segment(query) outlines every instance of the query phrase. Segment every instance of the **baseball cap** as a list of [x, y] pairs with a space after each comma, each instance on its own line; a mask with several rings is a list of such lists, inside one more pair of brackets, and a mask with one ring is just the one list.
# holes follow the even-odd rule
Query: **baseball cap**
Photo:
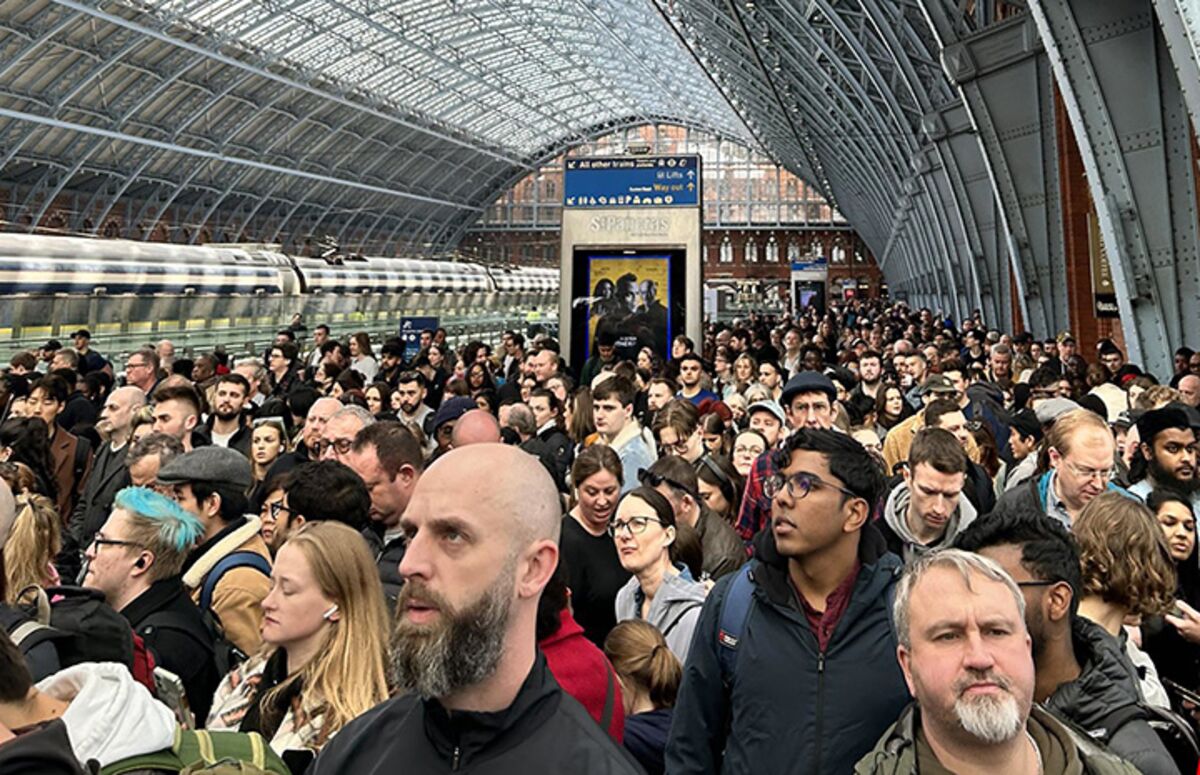
[[1059, 345], [1069, 341], [1073, 343], [1076, 341], [1072, 333], [1068, 331], [1063, 331], [1058, 334], [1056, 341]]
[[821, 373], [813, 371], [801, 371], [787, 381], [780, 396], [782, 405], [788, 405], [795, 396], [803, 393], [822, 392], [828, 396], [831, 404], [836, 400], [837, 392], [830, 378]]
[[41, 349], [45, 351], [56, 351], [62, 349], [62, 345], [60, 341], [56, 339], [52, 339], [47, 341], [47, 342]]
[[70, 334], [71, 338], [82, 337], [86, 338], [90, 340], [91, 334], [89, 330], [82, 328]]
[[435, 414], [433, 429], [435, 433], [444, 423], [455, 421], [462, 417], [465, 413], [478, 407], [472, 398], [457, 396], [443, 402]]
[[159, 471], [158, 481], [167, 484], [199, 483], [226, 484], [248, 489], [253, 483], [249, 459], [235, 450], [217, 446], [205, 446], [179, 456], [170, 462]]
[[957, 389], [947, 375], [935, 374], [926, 378], [924, 382], [920, 385], [918, 393], [923, 396], [932, 393], [957, 393]]
[[747, 409], [747, 417], [752, 416], [755, 412], [760, 411], [768, 412], [778, 419], [783, 426], [787, 424], [785, 413], [779, 403], [773, 399], [767, 399], [754, 402]]

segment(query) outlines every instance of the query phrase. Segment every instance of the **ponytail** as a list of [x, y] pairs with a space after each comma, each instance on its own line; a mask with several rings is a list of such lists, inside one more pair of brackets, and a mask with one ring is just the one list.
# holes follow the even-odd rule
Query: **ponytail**
[[678, 659], [669, 649], [662, 633], [652, 625], [642, 620], [627, 620], [616, 625], [605, 640], [604, 649], [615, 670], [625, 683], [647, 693], [655, 710], [674, 707], [682, 676], [682, 667]]

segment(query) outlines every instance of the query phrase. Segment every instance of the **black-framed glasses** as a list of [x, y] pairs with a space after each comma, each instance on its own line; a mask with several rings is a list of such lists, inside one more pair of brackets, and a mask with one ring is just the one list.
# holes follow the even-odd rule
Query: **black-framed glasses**
[[840, 486], [825, 481], [818, 476], [808, 472], [801, 471], [789, 476], [778, 474], [773, 475], [765, 479], [763, 483], [763, 491], [766, 496], [772, 499], [786, 489], [790, 497], [800, 500], [806, 497], [815, 489], [826, 487], [836, 490], [849, 498], [860, 498], [863, 497]]
[[630, 535], [643, 535], [651, 522], [663, 525], [663, 522], [657, 518], [645, 516], [637, 516], [624, 520], [611, 520], [606, 528], [609, 535], [615, 538], [623, 531], [627, 530]]
[[135, 368], [147, 367], [150, 364], [147, 362], [126, 362], [124, 365], [125, 370], [129, 370]]
[[98, 535], [94, 536], [90, 545], [98, 548], [105, 546], [126, 546], [137, 547], [140, 545], [132, 541], [113, 539], [106, 539]]
[[267, 505], [267, 511], [270, 517], [274, 521], [278, 521], [280, 513], [285, 512], [292, 515], [295, 511], [284, 505], [282, 501], [276, 501]]
[[1057, 581], [1045, 580], [1043, 581], [1019, 581], [1015, 582], [1018, 588], [1051, 586], [1060, 582]]
[[354, 443], [354, 439], [344, 439], [325, 440], [321, 445], [322, 453], [332, 447], [335, 453], [339, 455], [344, 455], [349, 453], [352, 448]]
[[687, 495], [691, 495], [694, 499], [698, 499], [698, 494], [682, 484], [672, 479], [652, 471], [645, 469], [639, 469], [638, 476], [639, 483], [652, 488], [656, 488], [660, 486], [664, 483], [676, 490]]

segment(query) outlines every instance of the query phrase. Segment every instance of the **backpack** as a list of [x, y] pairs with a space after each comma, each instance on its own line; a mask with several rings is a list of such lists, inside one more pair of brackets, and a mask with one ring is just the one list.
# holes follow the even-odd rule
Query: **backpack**
[[142, 631], [152, 627], [167, 629], [183, 633], [209, 651], [218, 675], [223, 677], [229, 673], [248, 657], [228, 640], [218, 618], [211, 611], [200, 609], [201, 623], [199, 627], [190, 619], [179, 612], [170, 610], [154, 612], [146, 617], [140, 624]]
[[[717, 636], [718, 658], [723, 684], [727, 689], [731, 688], [736, 672], [738, 642], [743, 634], [754, 603], [754, 578], [752, 568], [755, 562], [747, 562], [737, 570], [722, 601], [718, 619], [718, 632]], [[888, 619], [894, 640], [898, 643], [894, 620], [890, 613], [894, 605], [896, 584], [892, 583], [886, 588], [886, 596], [889, 614]], [[899, 568], [894, 571], [894, 577], [898, 577], [903, 569]]]
[[21, 591], [18, 600], [23, 600], [32, 593], [32, 608], [24, 608], [31, 620], [17, 624], [8, 635], [23, 653], [48, 640], [53, 641], [61, 667], [67, 667], [86, 662], [117, 662], [129, 668], [134, 678], [155, 694], [154, 674], [155, 662], [141, 637], [134, 633], [127, 620], [108, 605], [102, 592], [93, 589], [63, 586], [44, 589], [32, 585]]
[[234, 569], [246, 567], [255, 569], [269, 578], [271, 573], [271, 564], [267, 559], [257, 552], [244, 550], [233, 552], [222, 558], [205, 576], [200, 595], [199, 606], [203, 611], [211, 611], [212, 598], [216, 587], [225, 574]]
[[1138, 703], [1117, 708], [1102, 719], [1099, 726], [1105, 731], [1101, 741], [1107, 745], [1115, 733], [1131, 721], [1141, 719], [1146, 721], [1172, 758], [1181, 773], [1195, 773], [1200, 759], [1200, 747], [1195, 730], [1185, 718], [1171, 710], [1144, 703]]
[[287, 767], [259, 733], [253, 732], [186, 730], [177, 727], [174, 742], [171, 748], [125, 759], [108, 765], [100, 770], [100, 775], [123, 775], [145, 771], [174, 773], [227, 773], [292, 775]]

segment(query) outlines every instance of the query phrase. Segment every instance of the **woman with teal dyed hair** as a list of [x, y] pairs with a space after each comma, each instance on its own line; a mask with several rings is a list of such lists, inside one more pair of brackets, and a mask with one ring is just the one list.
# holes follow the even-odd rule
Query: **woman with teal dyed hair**
[[195, 605], [181, 575], [189, 554], [204, 533], [202, 524], [174, 501], [147, 488], [129, 487], [117, 492], [111, 514], [86, 550], [87, 568], [82, 585], [102, 590], [109, 604], [126, 618], [153, 654], [157, 664], [177, 675], [182, 681], [190, 709], [202, 726], [220, 678], [215, 657], [217, 645], [211, 619]]

